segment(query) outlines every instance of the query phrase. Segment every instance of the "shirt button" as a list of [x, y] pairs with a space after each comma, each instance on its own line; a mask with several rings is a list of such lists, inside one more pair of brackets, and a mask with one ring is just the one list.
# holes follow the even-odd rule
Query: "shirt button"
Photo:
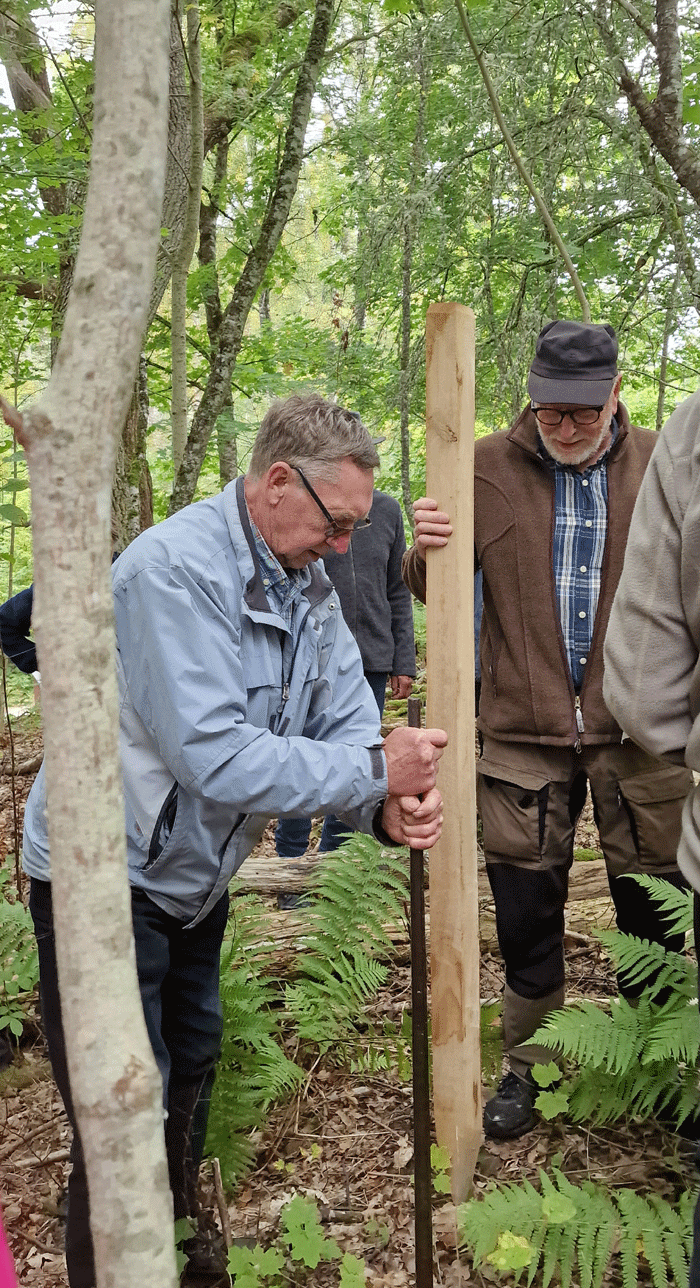
[[580, 611], [578, 615], [581, 619], [585, 619], [587, 615], [585, 611]]
[[580, 572], [584, 573], [588, 571], [587, 566], [585, 565], [581, 565], [580, 568]]
[[585, 665], [587, 661], [586, 657], [583, 657], [579, 659], [579, 661], [581, 665]]
[[263, 584], [266, 586], [270, 586], [270, 582], [268, 578], [264, 578], [263, 580]]
[[587, 479], [583, 479], [582, 481], [582, 485], [583, 487], [587, 487], [589, 482]]
[[589, 528], [592, 526], [592, 522], [591, 520], [587, 520], [586, 522], [585, 520], [585, 525], [588, 529]]

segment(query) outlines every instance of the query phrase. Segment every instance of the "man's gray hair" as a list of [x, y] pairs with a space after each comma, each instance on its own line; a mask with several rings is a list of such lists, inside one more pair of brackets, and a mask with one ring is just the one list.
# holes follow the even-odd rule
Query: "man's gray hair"
[[379, 466], [379, 457], [371, 436], [358, 415], [314, 393], [289, 396], [274, 402], [263, 418], [254, 444], [248, 472], [252, 478], [260, 478], [277, 461], [284, 461], [290, 465], [299, 467], [313, 478], [335, 480], [341, 461], [349, 457], [359, 468], [368, 470]]

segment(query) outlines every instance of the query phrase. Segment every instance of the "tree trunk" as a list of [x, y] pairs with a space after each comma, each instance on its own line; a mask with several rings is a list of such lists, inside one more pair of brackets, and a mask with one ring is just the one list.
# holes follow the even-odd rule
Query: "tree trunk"
[[155, 1288], [176, 1283], [171, 1203], [165, 1158], [161, 1084], [146, 1032], [136, 976], [124, 834], [124, 811], [119, 764], [112, 594], [109, 574], [111, 488], [116, 446], [130, 396], [145, 322], [160, 227], [167, 129], [169, 0], [97, 0], [96, 15], [95, 132], [82, 238], [59, 349], [48, 387], [36, 406], [23, 415], [3, 407], [27, 453], [32, 483], [35, 574], [35, 628], [42, 671], [46, 779], [59, 978], [72, 1096], [86, 1159], [98, 1288], [145, 1284]]
[[208, 443], [217, 418], [224, 406], [247, 317], [284, 229], [297, 187], [303, 156], [304, 141], [313, 97], [335, 12], [332, 0], [316, 0], [314, 22], [298, 77], [285, 139], [284, 151], [275, 186], [262, 222], [258, 238], [249, 255], [222, 319], [218, 348], [210, 376], [194, 417], [182, 464], [176, 479], [168, 513], [174, 513], [192, 500]]
[[171, 400], [172, 452], [175, 471], [179, 470], [187, 439], [187, 342], [186, 325], [188, 272], [196, 245], [201, 199], [203, 156], [203, 113], [199, 6], [196, 0], [189, 0], [187, 7], [187, 57], [190, 79], [189, 93], [190, 113], [190, 159], [184, 228], [173, 264], [171, 288], [171, 339], [172, 379]]
[[[178, 15], [178, 0], [171, 0], [168, 131], [166, 174], [161, 216], [162, 235], [159, 243], [148, 313], [147, 328], [153, 320], [170, 280], [173, 262], [182, 238], [188, 198], [188, 177], [190, 161], [190, 117], [187, 98], [186, 68]], [[141, 364], [132, 395], [132, 399], [122, 431], [113, 490], [115, 521], [120, 549], [153, 522], [152, 483], [146, 455], [149, 399], [145, 364]]]
[[113, 536], [114, 548], [121, 551], [142, 531], [153, 524], [153, 502], [152, 481], [146, 453], [149, 405], [147, 374], [145, 357], [141, 355], [135, 384], [123, 431], [118, 444], [115, 477], [112, 490]]

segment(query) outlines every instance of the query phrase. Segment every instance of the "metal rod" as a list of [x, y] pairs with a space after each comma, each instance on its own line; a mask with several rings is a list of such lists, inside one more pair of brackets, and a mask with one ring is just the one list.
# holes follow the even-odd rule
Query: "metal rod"
[[[433, 1288], [432, 1196], [430, 1123], [429, 1061], [424, 882], [424, 853], [422, 849], [410, 848], [410, 922], [412, 1001], [412, 1065], [413, 1089], [416, 1288]], [[421, 705], [418, 699], [408, 698], [408, 726], [418, 728], [421, 724]]]

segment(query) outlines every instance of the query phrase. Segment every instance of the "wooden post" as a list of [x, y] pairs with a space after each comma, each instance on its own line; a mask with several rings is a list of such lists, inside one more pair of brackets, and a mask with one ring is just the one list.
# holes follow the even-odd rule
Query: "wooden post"
[[450, 742], [440, 762], [438, 783], [444, 799], [444, 826], [441, 841], [430, 851], [431, 961], [431, 995], [434, 1107], [437, 1142], [449, 1150], [452, 1162], [451, 1183], [454, 1202], [464, 1202], [471, 1184], [482, 1137], [481, 1097], [478, 902], [475, 789], [473, 475], [474, 443], [474, 315], [470, 309], [455, 303], [438, 303], [429, 306], [426, 325], [426, 491], [450, 517], [454, 533], [446, 547], [427, 551], [427, 725], [447, 729]]

